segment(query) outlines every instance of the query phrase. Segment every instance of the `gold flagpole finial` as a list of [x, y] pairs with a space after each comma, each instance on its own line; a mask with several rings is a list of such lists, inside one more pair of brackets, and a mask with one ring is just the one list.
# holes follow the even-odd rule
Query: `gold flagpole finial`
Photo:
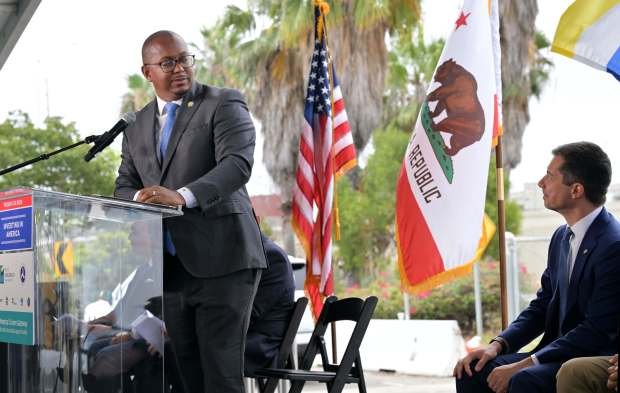
[[330, 11], [330, 6], [326, 1], [322, 0], [314, 0], [314, 5], [319, 8], [320, 15], [317, 19], [317, 25], [316, 27], [317, 31], [317, 35], [321, 41], [324, 39], [323, 31], [324, 29], [325, 17]]
[[319, 7], [320, 11], [323, 16], [327, 15], [330, 11], [330, 7], [328, 3], [326, 1], [322, 0], [314, 0], [314, 5], [317, 7]]

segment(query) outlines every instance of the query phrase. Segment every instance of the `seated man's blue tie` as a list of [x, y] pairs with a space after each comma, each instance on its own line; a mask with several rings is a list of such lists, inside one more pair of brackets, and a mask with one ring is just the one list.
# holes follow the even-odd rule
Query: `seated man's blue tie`
[[558, 271], [558, 275], [560, 296], [559, 325], [559, 330], [561, 329], [561, 325], [566, 315], [567, 307], [568, 293], [570, 278], [570, 267], [572, 256], [570, 245], [572, 239], [573, 233], [571, 229], [567, 228], [562, 238], [559, 258]]
[[[167, 102], [164, 107], [164, 112], [167, 116], [164, 126], [162, 128], [159, 150], [162, 164], [163, 162], [176, 117], [176, 115], [179, 105], [173, 102]], [[164, 248], [170, 255], [176, 255], [176, 250], [172, 241], [169, 230], [164, 226], [163, 238]]]

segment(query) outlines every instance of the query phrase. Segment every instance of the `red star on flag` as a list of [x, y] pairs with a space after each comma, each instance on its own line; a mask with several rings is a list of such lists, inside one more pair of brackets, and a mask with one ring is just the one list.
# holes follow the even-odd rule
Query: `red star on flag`
[[456, 21], [455, 23], [456, 25], [455, 31], [459, 29], [458, 28], [462, 26], [467, 25], [467, 18], [470, 16], [471, 12], [465, 15], [463, 11], [461, 11], [460, 15]]

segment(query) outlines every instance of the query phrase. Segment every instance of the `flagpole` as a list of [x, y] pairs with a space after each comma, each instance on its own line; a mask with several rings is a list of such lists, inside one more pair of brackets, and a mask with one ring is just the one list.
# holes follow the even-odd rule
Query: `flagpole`
[[505, 210], [504, 187], [503, 157], [502, 150], [502, 135], [497, 135], [497, 144], [495, 149], [496, 157], [496, 170], [497, 192], [498, 220], [498, 231], [500, 270], [500, 296], [501, 308], [502, 330], [507, 328], [508, 324], [507, 282], [506, 271], [506, 252], [505, 233], [506, 229]]
[[[333, 94], [334, 85], [333, 82], [333, 72], [330, 72], [333, 66], [331, 56], [329, 52], [328, 36], [327, 31], [327, 25], [325, 16], [329, 11], [329, 6], [324, 0], [315, 0], [315, 6], [319, 6], [322, 22], [322, 27], [324, 31], [322, 37], [325, 41], [325, 46], [327, 50], [327, 56], [328, 61], [327, 74], [329, 79], [330, 89], [330, 99], [331, 109], [330, 114], [333, 128], [334, 120], [333, 114], [334, 112], [333, 103], [334, 105]], [[337, 202], [336, 179], [335, 174], [332, 175], [333, 189], [333, 210], [335, 225], [335, 236], [336, 240], [340, 240], [340, 227], [338, 207]], [[332, 354], [333, 363], [338, 363], [337, 356], [337, 339], [336, 322], [331, 322]], [[333, 140], [331, 146], [330, 159], [334, 160]]]

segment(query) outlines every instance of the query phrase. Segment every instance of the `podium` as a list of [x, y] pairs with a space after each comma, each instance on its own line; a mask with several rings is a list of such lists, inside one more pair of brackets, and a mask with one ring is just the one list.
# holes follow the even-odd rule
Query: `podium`
[[[162, 327], [163, 312], [162, 305], [162, 218], [182, 215], [180, 208], [144, 204], [104, 197], [80, 196], [38, 189], [20, 188], [0, 192], [0, 393], [48, 393], [165, 391], [166, 340]], [[161, 356], [153, 356], [146, 350], [150, 346], [157, 349]]]

